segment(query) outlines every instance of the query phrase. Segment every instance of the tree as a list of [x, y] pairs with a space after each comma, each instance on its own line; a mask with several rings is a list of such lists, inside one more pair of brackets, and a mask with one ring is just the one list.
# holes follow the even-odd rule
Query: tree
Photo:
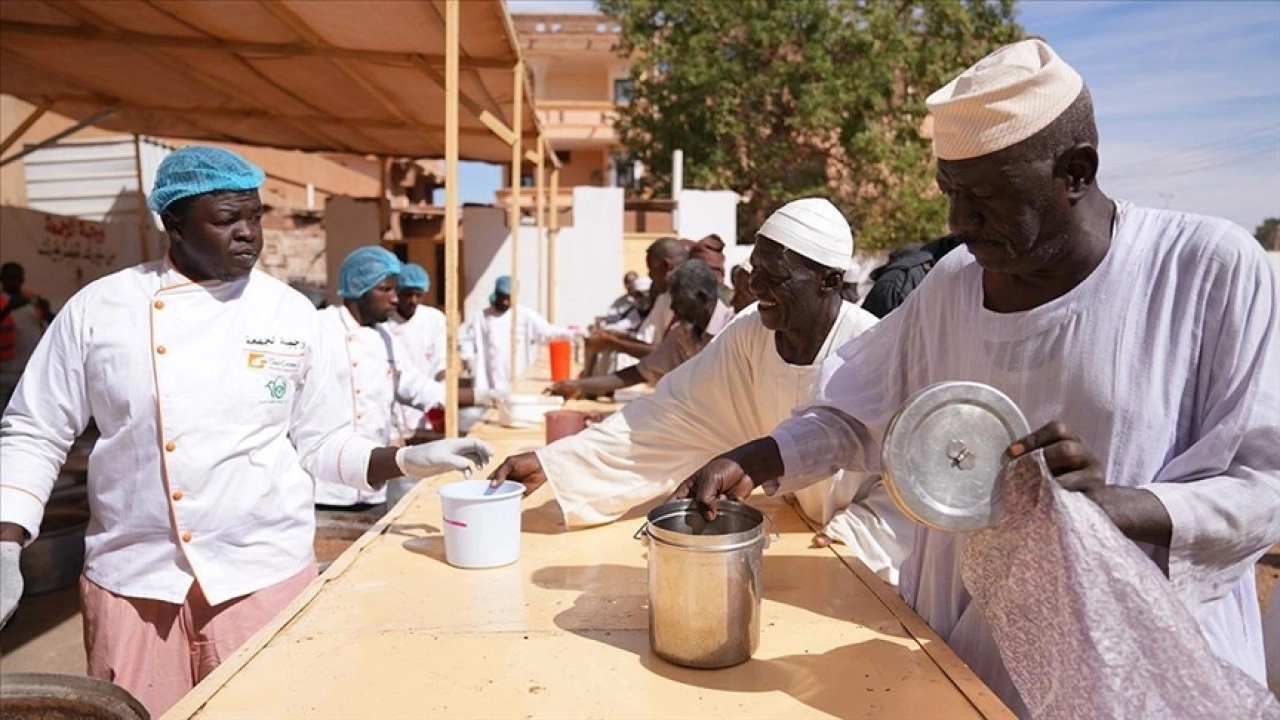
[[1265, 250], [1272, 251], [1280, 251], [1280, 219], [1276, 218], [1269, 218], [1256, 228], [1254, 237], [1258, 240]]
[[621, 108], [616, 127], [631, 156], [646, 164], [645, 189], [662, 194], [669, 192], [672, 151], [684, 150], [686, 185], [734, 190], [744, 197], [738, 224], [748, 238], [772, 211], [789, 200], [808, 195], [830, 196], [857, 229], [860, 249], [884, 249], [929, 239], [945, 232], [947, 204], [936, 189], [931, 148], [924, 131], [926, 96], [996, 47], [1021, 37], [1021, 30], [1012, 20], [1015, 0], [639, 0], [598, 0], [599, 7], [622, 25], [620, 53], [631, 59], [633, 89], [630, 102]]

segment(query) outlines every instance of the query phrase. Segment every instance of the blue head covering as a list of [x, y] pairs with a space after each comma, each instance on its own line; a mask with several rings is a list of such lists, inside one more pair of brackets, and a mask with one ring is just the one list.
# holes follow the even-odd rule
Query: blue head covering
[[491, 304], [495, 303], [498, 294], [511, 296], [511, 279], [509, 275], [504, 275], [498, 277], [495, 283], [495, 290], [490, 296], [489, 300]]
[[359, 298], [390, 276], [401, 273], [402, 264], [395, 254], [380, 246], [366, 246], [357, 249], [346, 257], [340, 267], [338, 277], [338, 296], [347, 299]]
[[161, 213], [176, 201], [198, 195], [219, 191], [245, 191], [258, 189], [265, 180], [264, 172], [238, 155], [222, 148], [203, 146], [187, 146], [170, 154], [159, 164], [152, 192], [148, 199], [148, 208], [157, 213]]
[[429, 273], [420, 265], [415, 263], [407, 263], [402, 266], [398, 282], [400, 288], [415, 289], [420, 290], [425, 293], [431, 288]]

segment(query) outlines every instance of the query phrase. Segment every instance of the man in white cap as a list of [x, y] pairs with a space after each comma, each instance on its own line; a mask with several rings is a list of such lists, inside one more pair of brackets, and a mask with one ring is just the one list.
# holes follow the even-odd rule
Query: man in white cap
[[[791, 202], [774, 213], [759, 230], [751, 257], [751, 288], [759, 302], [743, 310], [702, 352], [667, 375], [650, 395], [637, 399], [604, 422], [540, 450], [510, 457], [490, 477], [495, 482], [508, 479], [525, 483], [530, 493], [546, 482], [552, 485], [569, 528], [612, 522], [634, 506], [669, 493], [687, 474], [718, 453], [763, 433], [790, 414], [794, 406], [810, 399], [822, 362], [839, 347], [875, 324], [874, 317], [840, 298], [843, 272], [853, 256], [853, 235], [844, 216], [826, 199], [808, 198]], [[877, 572], [890, 568], [897, 560], [893, 530], [879, 520], [879, 508], [892, 508], [885, 497], [879, 505], [852, 505], [827, 532], [853, 546]], [[806, 515], [824, 525], [858, 497], [868, 481], [865, 476], [834, 472], [823, 482], [796, 493]], [[845, 528], [858, 528], [858, 534], [845, 533]]]
[[[938, 381], [967, 380], [993, 385], [1014, 400], [1037, 430], [1008, 447], [1012, 458], [1041, 450], [1048, 469], [1065, 490], [1082, 492], [1164, 570], [1217, 654], [1261, 682], [1264, 670], [1253, 562], [1280, 537], [1280, 309], [1276, 279], [1256, 241], [1243, 229], [1219, 219], [1144, 208], [1108, 198], [1097, 185], [1098, 143], [1091, 98], [1080, 76], [1040, 40], [1028, 40], [999, 49], [930, 97], [939, 185], [950, 201], [949, 227], [965, 243], [942, 259], [901, 307], [837, 353], [824, 369], [816, 401], [763, 437], [722, 455], [690, 477], [678, 494], [695, 496], [711, 509], [720, 493], [739, 499], [761, 484], [770, 492], [792, 491], [837, 469], [877, 470], [886, 425], [912, 393]], [[902, 570], [901, 595], [1009, 705], [1022, 707], [984, 619], [972, 603], [957, 567], [964, 537], [920, 528]]]

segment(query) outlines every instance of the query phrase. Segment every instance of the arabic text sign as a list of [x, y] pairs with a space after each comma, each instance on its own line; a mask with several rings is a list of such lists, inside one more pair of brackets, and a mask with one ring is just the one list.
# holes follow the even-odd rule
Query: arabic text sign
[[44, 224], [43, 233], [37, 253], [56, 263], [74, 261], [81, 261], [97, 267], [111, 267], [115, 261], [115, 252], [107, 245], [105, 228], [102, 224], [81, 220], [77, 218], [46, 215]]

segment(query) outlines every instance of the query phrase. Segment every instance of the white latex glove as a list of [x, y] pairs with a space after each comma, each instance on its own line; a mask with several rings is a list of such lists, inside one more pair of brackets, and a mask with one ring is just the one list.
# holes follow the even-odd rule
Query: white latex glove
[[0, 628], [4, 627], [16, 609], [23, 592], [24, 586], [19, 564], [21, 549], [21, 544], [14, 542], [0, 542]]
[[417, 478], [429, 477], [452, 471], [460, 471], [469, 477], [473, 464], [477, 470], [485, 466], [493, 456], [493, 450], [482, 441], [474, 438], [458, 438], [441, 440], [419, 445], [402, 447], [397, 452], [395, 457], [398, 468], [406, 475]]

